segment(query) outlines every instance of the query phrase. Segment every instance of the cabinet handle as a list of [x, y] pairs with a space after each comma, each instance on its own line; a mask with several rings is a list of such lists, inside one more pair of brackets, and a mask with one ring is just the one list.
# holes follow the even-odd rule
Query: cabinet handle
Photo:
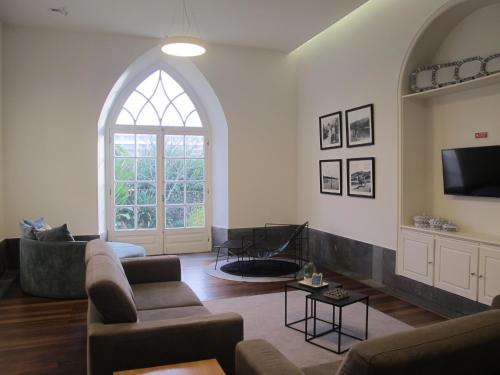
[[469, 274], [472, 276], [475, 276], [475, 273], [473, 272]]
[[428, 264], [432, 264], [433, 262], [432, 261], [428, 261]]
[[483, 278], [483, 275], [480, 275], [477, 277], [482, 278]]

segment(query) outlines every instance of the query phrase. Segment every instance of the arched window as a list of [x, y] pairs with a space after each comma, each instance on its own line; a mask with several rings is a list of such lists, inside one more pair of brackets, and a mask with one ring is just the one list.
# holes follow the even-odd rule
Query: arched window
[[164, 70], [158, 70], [153, 73], [135, 88], [126, 101], [118, 116], [116, 123], [118, 125], [159, 126], [186, 127], [202, 127], [202, 123], [195, 107], [188, 95], [180, 85], [170, 76]]
[[135, 87], [124, 95], [123, 105], [118, 109], [115, 119], [110, 125], [109, 181], [111, 198], [110, 203], [108, 234], [112, 240], [129, 241], [135, 237], [149, 237], [157, 243], [162, 252], [166, 252], [167, 242], [175, 247], [176, 242], [183, 243], [181, 251], [205, 251], [210, 240], [207, 209], [207, 195], [209, 184], [207, 173], [207, 162], [208, 132], [192, 99], [181, 85], [163, 70], [159, 69], [150, 74]]

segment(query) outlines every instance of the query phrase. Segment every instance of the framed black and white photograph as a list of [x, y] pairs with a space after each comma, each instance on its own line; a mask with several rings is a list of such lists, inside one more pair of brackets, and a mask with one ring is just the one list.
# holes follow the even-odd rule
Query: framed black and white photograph
[[321, 150], [338, 148], [342, 147], [342, 111], [337, 112], [326, 115], [319, 117], [320, 146]]
[[373, 104], [367, 105], [347, 110], [346, 113], [346, 125], [347, 147], [354, 147], [370, 145], [374, 145], [374, 109]]
[[371, 198], [375, 198], [375, 158], [372, 157], [368, 158], [359, 158], [347, 159], [347, 173], [348, 185], [347, 187], [349, 196]]
[[342, 159], [332, 159], [330, 160], [319, 160], [320, 178], [320, 192], [324, 194], [342, 195]]

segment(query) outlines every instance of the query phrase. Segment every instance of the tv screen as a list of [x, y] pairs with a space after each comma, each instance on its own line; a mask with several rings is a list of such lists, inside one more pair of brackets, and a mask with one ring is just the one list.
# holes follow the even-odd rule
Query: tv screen
[[500, 197], [500, 146], [490, 146], [486, 147], [479, 147], [442, 150], [443, 179], [444, 183], [444, 193], [452, 195], [492, 197]]

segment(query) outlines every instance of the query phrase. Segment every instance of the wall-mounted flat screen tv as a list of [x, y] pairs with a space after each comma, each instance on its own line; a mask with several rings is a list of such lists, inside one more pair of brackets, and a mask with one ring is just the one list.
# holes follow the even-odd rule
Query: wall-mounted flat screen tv
[[442, 150], [442, 158], [444, 189], [444, 194], [467, 196], [494, 197], [500, 197], [500, 146], [481, 147], [450, 149]]

